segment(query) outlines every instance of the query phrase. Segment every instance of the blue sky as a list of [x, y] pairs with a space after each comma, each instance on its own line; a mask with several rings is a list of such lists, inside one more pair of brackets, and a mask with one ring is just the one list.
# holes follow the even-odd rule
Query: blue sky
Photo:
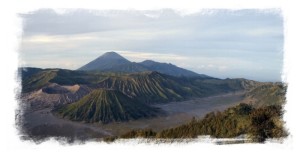
[[283, 19], [279, 10], [207, 10], [196, 13], [183, 15], [174, 10], [164, 9], [165, 10], [142, 11], [128, 10], [130, 11], [120, 11], [116, 10], [106, 11], [84, 10], [70, 10], [66, 13], [60, 13], [53, 10], [42, 10], [20, 15], [23, 20], [23, 33], [20, 51], [20, 56], [21, 66], [26, 66], [48, 68], [57, 68], [76, 69], [99, 56], [108, 51], [115, 51], [131, 61], [138, 62], [149, 59], [161, 62], [171, 63], [176, 65], [199, 73], [221, 78], [244, 78], [262, 81], [280, 81], [283, 62]]

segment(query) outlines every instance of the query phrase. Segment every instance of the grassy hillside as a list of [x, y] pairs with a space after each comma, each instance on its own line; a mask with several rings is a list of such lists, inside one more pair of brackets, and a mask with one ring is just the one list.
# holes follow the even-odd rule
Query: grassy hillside
[[104, 123], [125, 121], [138, 119], [141, 118], [147, 118], [156, 116], [162, 113], [159, 109], [148, 106], [133, 99], [128, 97], [122, 93], [118, 91], [114, 90], [110, 90], [98, 89], [100, 90], [95, 90], [78, 101], [74, 103], [67, 105], [55, 110], [58, 114], [65, 118], [76, 121], [95, 122], [100, 122]]
[[222, 93], [230, 91], [237, 91], [247, 89], [257, 85], [258, 83], [259, 82], [243, 79], [195, 79], [191, 81], [193, 85], [203, 89], [205, 89], [205, 91], [204, 92], [208, 94], [212, 92], [215, 93]]
[[255, 86], [257, 82], [244, 79], [227, 79], [223, 80], [219, 79], [204, 79], [200, 77], [176, 77], [163, 74], [153, 71], [149, 71], [151, 72], [146, 72], [130, 74], [118, 76], [114, 77], [115, 76], [108, 77], [102, 81], [98, 83], [100, 88], [106, 88], [111, 89], [118, 90], [122, 92], [131, 97], [136, 98], [140, 101], [147, 103], [167, 102], [174, 101], [179, 101], [195, 97], [204, 97], [224, 93], [243, 90]]
[[43, 70], [45, 71], [41, 71], [34, 74], [29, 77], [22, 78], [22, 92], [28, 92], [36, 90], [48, 85], [49, 85], [49, 81], [55, 77], [56, 75], [57, 77], [57, 71], [59, 70]]
[[100, 73], [92, 72], [76, 71], [61, 69], [43, 69], [27, 68], [25, 72], [25, 69], [20, 72], [22, 75], [22, 92], [24, 93], [33, 91], [38, 90], [50, 84], [51, 83], [56, 83], [60, 85], [65, 85], [86, 84], [96, 84], [96, 83], [101, 81], [108, 76], [113, 74]]
[[129, 96], [139, 100], [146, 103], [161, 102], [177, 101], [182, 100], [188, 97], [199, 96], [201, 94], [197, 88], [193, 87], [188, 84], [178, 83], [176, 80], [169, 76], [161, 74], [157, 72], [145, 72], [141, 73], [132, 74], [118, 77], [109, 77], [98, 84], [100, 88], [105, 88], [117, 90], [122, 92]]
[[283, 105], [285, 102], [286, 87], [284, 84], [280, 83], [263, 83], [253, 88], [248, 90], [246, 94], [247, 99], [249, 103], [250, 103], [255, 107], [260, 107], [274, 105]]
[[204, 118], [199, 120], [193, 119], [190, 123], [182, 125], [177, 127], [164, 130], [160, 132], [155, 132], [150, 129], [142, 130], [133, 130], [120, 136], [120, 138], [135, 138], [139, 137], [148, 138], [162, 138], [166, 139], [185, 138], [195, 138], [200, 135], [209, 135], [213, 137], [220, 138], [227, 138], [236, 137], [240, 135], [245, 134], [249, 135], [254, 141], [262, 142], [269, 138], [276, 138], [285, 137], [287, 134], [283, 127], [282, 114], [282, 110], [281, 106], [268, 106], [261, 108], [255, 108], [250, 105], [246, 104], [242, 104], [228, 109], [223, 112], [214, 112], [207, 114]]

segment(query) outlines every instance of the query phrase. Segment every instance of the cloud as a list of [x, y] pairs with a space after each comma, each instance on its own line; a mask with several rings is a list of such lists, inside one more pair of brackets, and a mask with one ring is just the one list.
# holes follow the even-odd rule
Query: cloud
[[28, 67], [34, 67], [35, 65], [39, 65], [39, 67], [44, 68], [61, 68], [76, 69], [81, 66], [72, 59], [71, 58], [57, 59], [53, 63], [53, 59], [49, 58], [41, 58], [39, 59], [33, 60], [29, 62], [27, 61], [22, 60], [20, 61], [23, 66]]
[[90, 36], [78, 35], [74, 36], [63, 36], [65, 35], [60, 36], [56, 36], [40, 35], [34, 35], [36, 36], [31, 36], [23, 38], [23, 42], [26, 43], [64, 43], [72, 41], [89, 41], [97, 39], [96, 37]]

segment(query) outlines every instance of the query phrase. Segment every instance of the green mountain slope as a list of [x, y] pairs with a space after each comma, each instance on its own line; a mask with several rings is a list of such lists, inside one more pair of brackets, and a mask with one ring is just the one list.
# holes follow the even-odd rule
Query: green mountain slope
[[194, 79], [193, 81], [192, 79], [192, 84], [200, 88], [207, 89], [204, 91], [208, 92], [221, 93], [229, 91], [235, 91], [247, 89], [257, 85], [258, 83], [258, 82], [250, 80], [242, 79]]
[[98, 88], [103, 88], [112, 89], [120, 91], [129, 96], [137, 99], [140, 101], [147, 103], [167, 102], [174, 101], [179, 101], [191, 98], [198, 97], [203, 97], [225, 93], [236, 91], [245, 90], [245, 89], [255, 85], [258, 82], [241, 79], [227, 79], [223, 80], [219, 79], [204, 79], [200, 77], [196, 77], [192, 78], [188, 77], [175, 77], [159, 73], [154, 71], [155, 72], [149, 72], [137, 73], [128, 75], [124, 75], [116, 77], [109, 77], [98, 83]]
[[103, 80], [105, 78], [111, 74], [100, 73], [90, 72], [79, 71], [75, 71], [63, 69], [43, 69], [29, 68], [25, 68], [27, 69], [22, 69], [20, 73], [21, 73], [22, 78], [22, 92], [25, 93], [35, 91], [40, 89], [52, 83], [56, 83], [60, 85], [66, 85], [85, 84], [93, 84]]
[[62, 69], [43, 69], [35, 73], [30, 76], [22, 78], [22, 85], [23, 89], [22, 92], [25, 93], [36, 91], [53, 83], [60, 85], [71, 85], [82, 84], [87, 85], [93, 89], [97, 88], [112, 89], [120, 91], [130, 97], [135, 98], [140, 101], [147, 103], [167, 102], [174, 101], [179, 101], [195, 97], [202, 97], [246, 89], [248, 85], [244, 84], [251, 84], [249, 80], [241, 79], [226, 79], [224, 80], [211, 78], [207, 79], [200, 77], [176, 77], [163, 74], [153, 71], [134, 73], [131, 74], [118, 72], [98, 72], [74, 71]]
[[117, 90], [122, 92], [129, 96], [139, 100], [146, 103], [165, 102], [172, 101], [177, 101], [182, 100], [188, 97], [191, 97], [201, 95], [197, 88], [195, 88], [186, 84], [179, 83], [172, 77], [155, 72], [142, 72], [144, 73], [139, 73], [122, 76], [116, 77], [109, 77], [100, 82], [98, 85], [100, 88], [104, 88]]
[[31, 75], [30, 77], [26, 77], [22, 78], [22, 91], [23, 93], [32, 91], [37, 90], [45, 86], [49, 85], [49, 81], [54, 78], [57, 74], [57, 71], [59, 70], [44, 70], [46, 71], [41, 71]]
[[253, 88], [249, 89], [246, 93], [246, 98], [247, 102], [251, 104], [255, 107], [260, 107], [274, 105], [283, 105], [285, 102], [286, 87], [284, 84], [280, 83], [261, 83], [261, 84]]
[[162, 113], [159, 109], [148, 106], [133, 99], [128, 97], [122, 93], [118, 91], [114, 90], [109, 90], [99, 89], [95, 90], [78, 101], [55, 110], [58, 114], [65, 118], [76, 121], [95, 122], [101, 122], [103, 123], [124, 121], [133, 120], [141, 118], [145, 118], [154, 117]]

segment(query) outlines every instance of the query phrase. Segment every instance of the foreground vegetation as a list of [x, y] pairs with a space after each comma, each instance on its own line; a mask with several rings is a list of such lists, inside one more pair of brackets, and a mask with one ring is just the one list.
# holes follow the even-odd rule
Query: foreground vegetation
[[268, 138], [278, 138], [285, 137], [287, 134], [283, 127], [282, 114], [283, 114], [282, 107], [279, 105], [268, 106], [259, 108], [255, 108], [250, 105], [246, 104], [239, 104], [239, 105], [228, 109], [223, 112], [212, 112], [208, 114], [202, 119], [198, 120], [194, 118], [187, 124], [182, 125], [174, 128], [166, 129], [160, 132], [156, 132], [150, 129], [140, 130], [133, 130], [126, 133], [118, 137], [110, 137], [105, 140], [113, 140], [117, 138], [160, 138], [165, 139], [188, 138], [195, 138], [200, 135], [209, 135], [216, 138], [233, 138], [245, 134], [251, 139], [256, 142], [264, 142]]

